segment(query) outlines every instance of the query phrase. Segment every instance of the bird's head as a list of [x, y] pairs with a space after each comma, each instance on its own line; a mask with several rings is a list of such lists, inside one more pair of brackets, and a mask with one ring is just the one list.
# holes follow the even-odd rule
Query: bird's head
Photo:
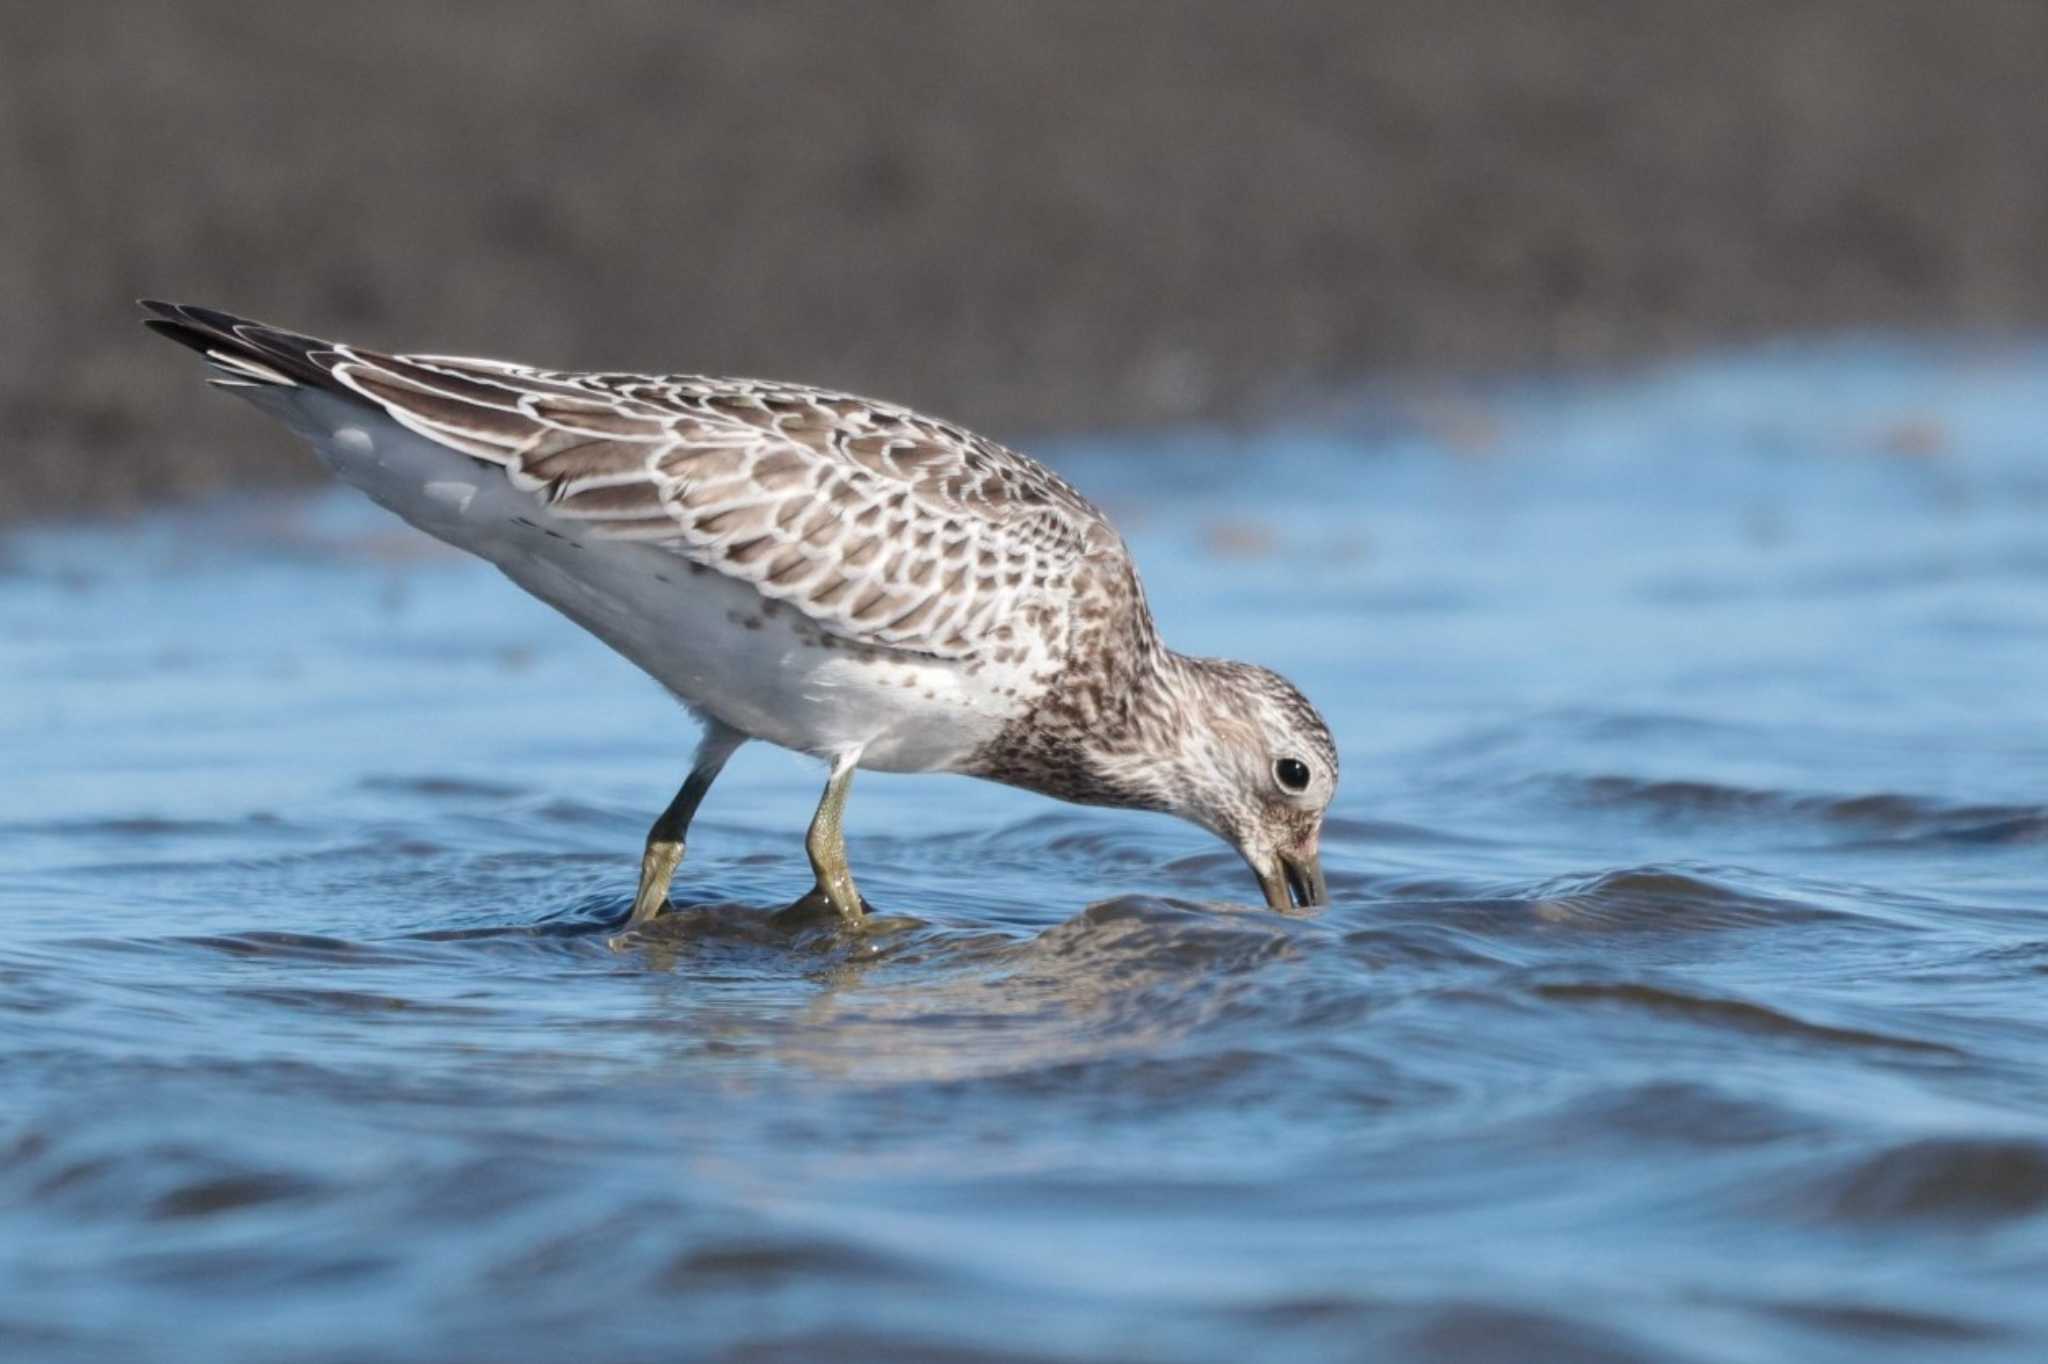
[[1176, 788], [1169, 797], [1171, 811], [1213, 832], [1236, 848], [1254, 870], [1269, 908], [1321, 906], [1328, 898], [1319, 855], [1319, 839], [1325, 813], [1334, 796], [1339, 764], [1331, 733], [1318, 711], [1295, 686], [1270, 669], [1226, 660], [1185, 659], [1185, 674], [1199, 694], [1198, 719], [1184, 735], [1175, 765]]

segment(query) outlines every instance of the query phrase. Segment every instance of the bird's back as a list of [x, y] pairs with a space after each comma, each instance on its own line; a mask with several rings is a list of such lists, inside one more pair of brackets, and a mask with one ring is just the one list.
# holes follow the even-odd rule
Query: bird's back
[[330, 394], [460, 454], [498, 468], [549, 523], [595, 539], [643, 542], [748, 585], [848, 641], [949, 658], [978, 656], [1009, 641], [1037, 607], [1061, 598], [1073, 574], [1085, 566], [1129, 572], [1123, 542], [1097, 508], [1044, 465], [960, 427], [889, 404], [799, 385], [747, 379], [546, 370], [486, 359], [385, 354], [283, 331], [209, 309], [148, 303], [154, 328], [208, 354], [228, 385], [254, 391], [299, 388]]
[[[979, 770], [1005, 733], [1060, 694], [1115, 696], [1101, 656], [1120, 669], [1157, 646], [1124, 542], [1094, 506], [1044, 465], [949, 423], [845, 393], [757, 380], [542, 370], [493, 360], [384, 354], [292, 333], [205, 309], [157, 304], [151, 327], [208, 355], [222, 383], [305, 434], [339, 475], [424, 530], [488, 560], [634, 661], [700, 711], [738, 729], [802, 751], [865, 750], [869, 766]], [[1075, 671], [1077, 647], [1096, 655], [1089, 669]]]

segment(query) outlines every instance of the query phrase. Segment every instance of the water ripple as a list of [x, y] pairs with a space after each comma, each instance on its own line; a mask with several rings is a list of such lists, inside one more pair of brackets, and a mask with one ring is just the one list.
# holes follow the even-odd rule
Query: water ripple
[[[615, 950], [647, 824], [687, 765], [692, 728], [670, 699], [477, 565], [356, 553], [376, 524], [343, 501], [288, 502], [10, 538], [0, 617], [0, 1357], [27, 1359], [1384, 1359], [2025, 1359], [2048, 1347], [2048, 917], [2048, 758], [2038, 452], [2040, 356], [1991, 369], [1792, 355], [1670, 368], [1605, 388], [1481, 394], [1502, 434], [1498, 459], [1448, 462], [1401, 435], [1263, 434], [1183, 482], [1134, 454], [1075, 459], [1083, 486], [1133, 491], [1133, 544], [1177, 642], [1281, 666], [1325, 706], [1344, 748], [1343, 787], [1322, 839], [1333, 904], [1313, 916], [1269, 912], [1235, 852], [1170, 820], [1061, 806], [973, 782], [861, 775], [848, 825], [873, 931], [796, 909], [817, 772], [755, 745], [738, 754], [695, 826], [670, 913]], [[1938, 463], [1854, 457], [1829, 432], [1880, 422], [1912, 395], [1955, 429]], [[1286, 528], [1269, 556], [1217, 557], [1204, 530], [1226, 514]]]

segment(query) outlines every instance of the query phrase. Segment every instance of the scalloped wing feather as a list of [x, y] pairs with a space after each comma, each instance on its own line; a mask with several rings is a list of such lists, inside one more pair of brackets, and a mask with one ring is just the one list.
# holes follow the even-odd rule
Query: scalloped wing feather
[[842, 638], [947, 657], [971, 655], [1023, 612], [1057, 594], [1084, 559], [1111, 560], [1118, 572], [1130, 571], [1121, 540], [1091, 503], [1045, 467], [979, 436], [907, 410], [842, 394], [764, 381], [541, 371], [491, 360], [387, 355], [334, 345], [314, 354], [334, 381], [421, 435], [498, 466], [557, 517], [579, 521], [595, 536], [657, 544], [695, 563], [750, 583]]

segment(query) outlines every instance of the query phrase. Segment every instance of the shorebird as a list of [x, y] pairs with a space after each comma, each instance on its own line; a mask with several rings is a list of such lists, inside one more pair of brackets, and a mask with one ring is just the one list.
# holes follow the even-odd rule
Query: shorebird
[[1125, 542], [1102, 512], [1044, 465], [957, 426], [884, 403], [794, 384], [698, 376], [555, 371], [485, 359], [384, 353], [306, 336], [202, 307], [143, 300], [146, 326], [205, 355], [218, 384], [285, 422], [342, 479], [424, 532], [483, 558], [654, 677], [703, 724], [689, 775], [647, 834], [628, 932], [662, 911], [696, 810], [729, 758], [749, 738], [824, 759], [831, 771], [805, 841], [816, 887], [801, 899], [859, 926], [866, 912], [847, 861], [842, 822], [855, 770], [964, 773], [1074, 802], [1172, 813], [1219, 835], [1245, 858], [1274, 910], [1326, 903], [1318, 836], [1339, 775], [1329, 728], [1296, 686], [1262, 666], [1179, 654], [1162, 644]]

